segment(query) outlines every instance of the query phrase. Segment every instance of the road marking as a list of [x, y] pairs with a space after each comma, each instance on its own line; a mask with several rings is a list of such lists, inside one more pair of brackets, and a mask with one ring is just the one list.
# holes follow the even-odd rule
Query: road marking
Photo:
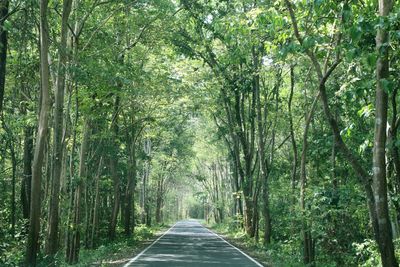
[[[200, 223], [196, 220], [192, 220], [194, 221], [203, 228], [215, 236], [219, 238], [233, 248], [239, 252], [258, 266], [261, 267], [265, 267], [247, 254], [238, 248], [227, 241], [222, 237], [218, 234], [212, 231], [205, 227]], [[162, 238], [167, 234], [180, 222], [178, 221], [163, 234], [152, 243], [146, 248], [136, 256], [123, 266], [123, 267], [127, 267], [134, 262], [146, 252]]]
[[127, 267], [134, 262], [148, 250], [163, 237], [173, 228], [175, 227], [178, 222], [177, 222], [162, 235], [158, 238], [146, 248], [143, 251], [133, 258], [127, 263], [122, 267]]
[[199, 223], [200, 225], [211, 233], [218, 237], [232, 247], [238, 251], [253, 262], [258, 266], [260, 267], [264, 267], [264, 266], [251, 257], [241, 250], [227, 241], [218, 234], [210, 230]]

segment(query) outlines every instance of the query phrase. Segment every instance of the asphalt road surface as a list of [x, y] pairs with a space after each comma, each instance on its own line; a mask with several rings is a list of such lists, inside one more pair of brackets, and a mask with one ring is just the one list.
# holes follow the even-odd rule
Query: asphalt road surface
[[250, 267], [263, 266], [238, 249], [231, 245], [219, 236], [204, 227], [197, 220], [187, 220], [178, 222], [163, 235], [138, 255], [127, 263], [124, 267], [132, 266], [137, 267], [221, 267], [225, 266], [236, 267]]

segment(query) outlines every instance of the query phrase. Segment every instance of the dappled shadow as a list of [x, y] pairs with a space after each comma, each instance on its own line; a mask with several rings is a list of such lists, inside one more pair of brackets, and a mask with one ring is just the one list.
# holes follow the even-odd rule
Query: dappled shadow
[[173, 228], [148, 250], [136, 260], [128, 266], [147, 267], [201, 267], [216, 267], [220, 266], [243, 267], [255, 267], [257, 265], [223, 240], [200, 225], [197, 221], [191, 220], [177, 223]]

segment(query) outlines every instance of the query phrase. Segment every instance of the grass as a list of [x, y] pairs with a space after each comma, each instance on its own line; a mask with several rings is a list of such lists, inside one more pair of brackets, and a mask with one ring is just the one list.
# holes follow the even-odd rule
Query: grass
[[305, 265], [298, 261], [298, 255], [293, 255], [293, 251], [291, 251], [286, 247], [282, 244], [270, 244], [267, 249], [261, 242], [261, 236], [259, 243], [253, 238], [249, 238], [243, 230], [243, 229], [235, 227], [234, 225], [226, 223], [222, 223], [220, 224], [205, 224], [212, 230], [220, 235], [230, 243], [246, 253], [247, 254], [255, 259], [264, 266], [273, 267], [304, 267]]
[[74, 265], [68, 265], [64, 260], [64, 251], [61, 251], [56, 260], [56, 265], [64, 267], [69, 266], [83, 267], [92, 266], [122, 266], [146, 247], [153, 242], [153, 240], [163, 232], [168, 227], [165, 225], [157, 226], [149, 228], [145, 226], [140, 225], [135, 228], [135, 233], [131, 238], [121, 237], [112, 242], [104, 240], [101, 245], [94, 249], [81, 249], [78, 263]]

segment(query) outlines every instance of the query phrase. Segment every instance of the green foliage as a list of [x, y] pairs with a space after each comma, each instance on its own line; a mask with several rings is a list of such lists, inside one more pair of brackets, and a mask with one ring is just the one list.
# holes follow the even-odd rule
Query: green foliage
[[[303, 266], [303, 229], [310, 232], [316, 248], [316, 266], [379, 266], [379, 256], [369, 221], [365, 194], [349, 162], [334, 144], [331, 128], [325, 117], [323, 106], [318, 103], [309, 128], [305, 166], [304, 209], [300, 207], [300, 159], [303, 146], [304, 123], [320, 83], [309, 55], [311, 51], [325, 72], [337, 56], [341, 61], [325, 84], [329, 107], [336, 120], [343, 140], [365, 170], [371, 170], [375, 111], [376, 66], [378, 58], [387, 48], [390, 64], [390, 77], [379, 81], [389, 97], [389, 121], [395, 134], [387, 143], [388, 177], [391, 216], [394, 221], [400, 216], [399, 186], [392, 152], [400, 146], [397, 130], [398, 120], [400, 49], [400, 7], [398, 1], [387, 18], [378, 17], [376, 1], [292, 1], [301, 41], [297, 40], [285, 1], [151, 0], [129, 1], [78, 1], [69, 20], [69, 38], [64, 110], [64, 165], [60, 201], [60, 233], [64, 233], [71, 225], [75, 188], [81, 183], [85, 183], [85, 209], [82, 213], [81, 244], [87, 246], [91, 231], [95, 229], [94, 249], [82, 249], [79, 266], [87, 266], [127, 251], [153, 236], [155, 229], [151, 227], [158, 211], [160, 224], [190, 217], [220, 222], [214, 227], [278, 266]], [[12, 13], [3, 26], [9, 37], [4, 106], [0, 116], [0, 194], [3, 200], [0, 204], [0, 265], [14, 265], [22, 261], [26, 239], [26, 220], [22, 218], [22, 206], [19, 197], [24, 185], [24, 160], [27, 130], [32, 129], [31, 138], [35, 139], [40, 101], [38, 9], [37, 1], [10, 0]], [[116, 242], [109, 242], [108, 233], [116, 185], [124, 203], [128, 186], [132, 184], [135, 205], [131, 207], [137, 226], [132, 238], [121, 238], [125, 222], [118, 216]], [[62, 1], [49, 1], [51, 85], [56, 88]], [[46, 144], [45, 167], [43, 171], [41, 240], [45, 240], [51, 182], [53, 141], [51, 134]], [[255, 199], [258, 239], [248, 237], [243, 229], [246, 219], [237, 205], [251, 196]], [[272, 242], [266, 247], [261, 240], [264, 232], [264, 181], [260, 174], [262, 163], [266, 166], [272, 224]], [[86, 121], [90, 122], [90, 138], [87, 161], [83, 165], [87, 172], [86, 177], [79, 177], [80, 151]], [[389, 29], [390, 41], [377, 50], [375, 38], [377, 29]], [[255, 109], [257, 97], [255, 88], [258, 82], [262, 117], [259, 127]], [[56, 256], [56, 265], [64, 266], [64, 244]], [[42, 252], [46, 243], [41, 243], [41, 264], [48, 264], [52, 260]], [[262, 132], [266, 144], [263, 152], [256, 136]], [[98, 209], [99, 221], [92, 223], [93, 207]], [[11, 233], [11, 220], [13, 212], [16, 218], [15, 234]], [[52, 106], [49, 127], [52, 135], [54, 110]], [[99, 203], [95, 206], [97, 171]], [[105, 165], [98, 171], [98, 164], [102, 156]], [[292, 86], [291, 113], [288, 107]], [[250, 156], [252, 162], [246, 167], [245, 162]], [[12, 183], [14, 163], [16, 180]], [[298, 155], [294, 159], [294, 141]], [[265, 156], [267, 162], [260, 162], [261, 155]], [[296, 173], [291, 173], [296, 159]]]

